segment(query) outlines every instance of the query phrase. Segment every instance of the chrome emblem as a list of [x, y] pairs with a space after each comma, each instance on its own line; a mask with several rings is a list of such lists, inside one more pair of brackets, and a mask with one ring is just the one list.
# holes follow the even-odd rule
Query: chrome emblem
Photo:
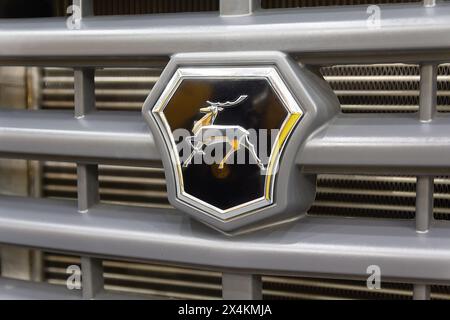
[[[249, 140], [250, 133], [241, 126], [223, 125], [215, 125], [214, 122], [219, 112], [227, 108], [237, 105], [248, 97], [247, 95], [241, 95], [233, 102], [228, 101], [223, 103], [206, 101], [209, 107], [200, 108], [200, 112], [205, 114], [202, 118], [195, 123], [192, 129], [193, 135], [186, 138], [192, 146], [193, 150], [183, 164], [183, 168], [189, 166], [193, 158], [197, 154], [204, 154], [203, 148], [213, 144], [217, 144], [224, 143], [229, 145], [229, 150], [220, 161], [218, 167], [221, 171], [225, 164], [235, 152], [237, 152], [242, 147], [246, 148], [254, 159], [261, 170], [265, 170], [265, 167], [257, 154], [255, 147]], [[232, 132], [230, 139], [229, 132]]]
[[[272, 53], [236, 53], [182, 54], [174, 55], [144, 104], [143, 113], [150, 127], [161, 154], [166, 175], [169, 200], [174, 207], [223, 232], [274, 224], [301, 216], [313, 201], [315, 187], [312, 177], [304, 174], [295, 166], [296, 153], [309, 132], [323, 121], [317, 112], [317, 101], [329, 95], [321, 88], [309, 95], [304, 94], [305, 106], [293, 92], [302, 93], [309, 84], [318, 81], [322, 87], [324, 81], [307, 70], [299, 69], [284, 54]], [[325, 112], [324, 119], [332, 116], [333, 112]], [[298, 195], [291, 191], [302, 190]]]

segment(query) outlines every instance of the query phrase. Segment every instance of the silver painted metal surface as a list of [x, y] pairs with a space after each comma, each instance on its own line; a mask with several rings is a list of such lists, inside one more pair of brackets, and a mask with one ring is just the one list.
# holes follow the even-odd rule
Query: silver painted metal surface
[[[422, 122], [429, 122], [433, 120], [436, 114], [437, 98], [437, 65], [433, 64], [425, 64], [420, 66], [419, 111], [419, 120]], [[434, 190], [434, 176], [418, 176], [416, 186], [416, 231], [420, 233], [428, 232], [433, 220]], [[416, 300], [430, 300], [430, 286], [426, 284], [414, 284], [413, 298]], [[424, 6], [428, 8], [436, 5], [434, 1], [424, 0]]]
[[[216, 13], [203, 13], [160, 15], [127, 17], [123, 16], [93, 17], [84, 17], [81, 30], [68, 30], [65, 25], [65, 18], [25, 19], [4, 20], [0, 22], [0, 54], [1, 60], [17, 63], [23, 59], [32, 64], [49, 58], [55, 62], [63, 58], [80, 62], [84, 58], [110, 57], [114, 59], [131, 60], [124, 57], [164, 56], [179, 52], [200, 52], [250, 50], [278, 50], [290, 53], [294, 53], [310, 62], [331, 63], [339, 61], [355, 62], [367, 60], [376, 61], [403, 61], [408, 60], [423, 61], [430, 60], [441, 61], [449, 58], [450, 38], [450, 3], [441, 2], [428, 9], [416, 4], [392, 5], [381, 5], [382, 21], [380, 28], [368, 28], [366, 6], [353, 6], [331, 7], [285, 10], [261, 10], [250, 15], [223, 18]], [[381, 53], [390, 51], [389, 57]]]
[[86, 256], [81, 257], [82, 281], [82, 293], [83, 299], [94, 299], [97, 294], [104, 290], [103, 265], [101, 259], [94, 258]]
[[425, 64], [420, 67], [420, 84], [419, 107], [419, 119], [424, 122], [431, 121], [434, 117], [436, 112], [437, 98], [437, 65], [429, 64]]
[[66, 201], [1, 197], [0, 202], [0, 242], [21, 245], [33, 246], [62, 251], [76, 252], [86, 255], [111, 256], [171, 263], [178, 263], [231, 270], [251, 270], [257, 273], [311, 275], [322, 277], [367, 277], [366, 268], [373, 263], [381, 267], [384, 278], [405, 281], [413, 279], [442, 284], [450, 283], [450, 233], [449, 222], [437, 221], [427, 234], [416, 234], [414, 221], [401, 220], [397, 221], [390, 220], [352, 219], [307, 217], [301, 221], [269, 230], [263, 230], [232, 238], [220, 234], [208, 227], [194, 221], [173, 209], [155, 209], [102, 205], [96, 205], [86, 214], [77, 214], [76, 202]]
[[[422, 122], [428, 122], [433, 121], [436, 113], [437, 97], [437, 66], [432, 64], [425, 64], [420, 67], [420, 84], [419, 107], [419, 120]], [[417, 176], [416, 193], [416, 230], [419, 232], [427, 232], [429, 229], [433, 219], [433, 212], [434, 178], [433, 176]]]
[[226, 273], [228, 272], [222, 274], [222, 287], [223, 299], [228, 300], [262, 300], [262, 283], [260, 275], [243, 274], [235, 273]]
[[25, 111], [1, 110], [0, 115], [0, 131], [2, 138], [0, 142], [0, 153], [2, 157], [16, 158], [65, 160], [70, 161], [82, 161], [88, 163], [96, 163], [100, 162], [139, 165], [145, 165], [154, 160], [160, 159], [159, 153], [156, 148], [150, 131], [139, 113], [115, 112], [109, 112], [103, 111], [90, 114], [81, 119], [75, 119], [72, 112], [60, 111]]
[[80, 213], [84, 213], [88, 211], [90, 207], [96, 204], [99, 200], [99, 193], [98, 170], [98, 164], [77, 164], [77, 188], [78, 210]]
[[416, 300], [430, 300], [430, 287], [429, 285], [421, 284], [415, 284], [413, 290], [413, 299]]
[[261, 8], [261, 0], [221, 0], [219, 8], [220, 8], [220, 16], [231, 16], [248, 15]]
[[[74, 100], [75, 118], [79, 119], [83, 118], [90, 113], [95, 112], [96, 107], [95, 102], [95, 69], [92, 68], [74, 69]], [[99, 193], [98, 164], [77, 163], [77, 195], [78, 209], [79, 213], [86, 214], [90, 208], [99, 202]], [[92, 299], [100, 292], [104, 289], [103, 266], [101, 260], [86, 256], [81, 256], [82, 280], [82, 295], [83, 299]], [[93, 2], [89, 0], [75, 0], [74, 5], [80, 6], [83, 18], [87, 15], [93, 14]]]
[[417, 176], [416, 197], [416, 230], [419, 232], [427, 232], [429, 229], [433, 220], [433, 207], [434, 181], [434, 177], [430, 176]]
[[343, 114], [338, 116], [312, 135], [298, 153], [297, 164], [303, 166], [307, 172], [358, 172], [369, 173], [378, 172], [386, 174], [392, 173], [445, 174], [448, 170], [450, 155], [450, 118], [446, 115], [439, 115], [431, 122], [421, 123], [415, 114], [381, 114], [377, 115], [357, 114]]
[[95, 82], [94, 84], [95, 69], [89, 68], [76, 68], [74, 71], [74, 90], [75, 118], [82, 118], [86, 115], [94, 111], [95, 111]]
[[81, 18], [87, 17], [88, 16], [92, 16], [94, 13], [94, 1], [92, 0], [74, 0], [72, 1], [73, 5], [78, 6], [80, 9]]
[[[74, 104], [75, 118], [81, 119], [90, 113], [95, 112], [95, 84], [94, 80], [95, 74], [95, 69], [89, 68], [82, 69], [74, 69]], [[78, 193], [77, 197], [78, 201], [78, 209], [80, 213], [86, 212], [92, 205], [96, 204], [99, 200], [98, 164], [93, 164], [77, 163], [77, 189]], [[81, 2], [80, 5], [88, 5], [88, 3]]]

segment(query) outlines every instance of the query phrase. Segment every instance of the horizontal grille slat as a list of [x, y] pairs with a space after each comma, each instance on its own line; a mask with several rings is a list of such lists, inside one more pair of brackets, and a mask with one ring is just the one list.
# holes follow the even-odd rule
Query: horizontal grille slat
[[[140, 16], [89, 17], [89, 32], [74, 33], [64, 25], [63, 18], [34, 20], [18, 19], [5, 19], [1, 22], [0, 40], [8, 50], [0, 51], [0, 59], [6, 64], [16, 64], [19, 57], [25, 64], [57, 66], [65, 65], [104, 66], [142, 66], [148, 63], [147, 56], [164, 57], [181, 52], [211, 52], [234, 51], [270, 51], [275, 50], [294, 54], [302, 59], [304, 63], [318, 65], [344, 63], [423, 62], [443, 62], [449, 59], [448, 49], [449, 27], [447, 23], [450, 12], [448, 2], [438, 2], [439, 10], [428, 11], [413, 3], [394, 6], [380, 3], [380, 8], [384, 14], [383, 25], [383, 38], [380, 42], [379, 33], [367, 27], [367, 12], [356, 6], [323, 7], [312, 10], [297, 9], [283, 10], [270, 10], [249, 16], [244, 15], [224, 21], [216, 12], [181, 14], [156, 15], [150, 19]], [[419, 34], [417, 25], [432, 25], [432, 28], [421, 28]], [[39, 22], [45, 23], [45, 28], [36, 28]], [[379, 53], [389, 49], [389, 56]], [[108, 30], [108, 37], [103, 37], [104, 30]], [[417, 42], [417, 36], [427, 40]], [[337, 19], [328, 19], [332, 13]], [[17, 30], [11, 37], [11, 30]], [[180, 42], [180, 34], [185, 35]], [[348, 21], [353, 23], [349, 29]], [[83, 50], [78, 49], [83, 45]]]
[[[257, 273], [264, 272], [270, 274], [312, 274], [350, 276], [366, 278], [367, 261], [376, 261], [382, 270], [385, 279], [411, 279], [432, 284], [450, 281], [446, 267], [450, 257], [448, 252], [449, 230], [444, 221], [436, 221], [425, 237], [418, 237], [413, 227], [415, 222], [406, 220], [364, 219], [350, 219], [315, 217], [308, 216], [298, 222], [273, 228], [269, 233], [264, 230], [239, 236], [239, 248], [235, 247], [237, 238], [231, 238], [193, 221], [174, 209], [150, 208], [140, 208], [128, 206], [114, 206], [100, 203], [90, 208], [88, 215], [79, 214], [76, 203], [69, 201], [3, 196], [0, 201], [0, 242], [26, 246], [40, 247], [63, 252], [82, 252], [86, 255], [97, 255], [170, 264], [179, 264], [224, 270], [249, 268], [248, 262], [259, 261], [250, 267]], [[412, 268], [401, 268], [406, 264]], [[334, 239], [330, 245], [330, 235]]]
[[81, 121], [74, 117], [74, 113], [67, 110], [2, 110], [0, 112], [0, 125], [3, 134], [2, 138], [1, 153], [6, 157], [12, 158], [39, 159], [66, 161], [98, 162], [110, 164], [141, 165], [151, 165], [153, 160], [159, 161], [160, 157], [149, 129], [142, 118], [140, 112], [123, 112], [101, 111], [87, 115]]
[[[415, 65], [388, 64], [371, 66], [361, 65], [344, 65], [324, 68], [320, 69], [325, 78], [330, 84], [340, 99], [342, 111], [349, 112], [413, 112], [418, 110], [418, 100], [419, 68]], [[140, 110], [142, 103], [160, 74], [161, 69], [130, 69], [108, 68], [97, 71], [95, 80], [97, 100], [96, 104], [99, 109], [128, 110]], [[43, 82], [43, 91], [44, 95], [42, 103], [43, 108], [68, 108], [73, 107], [73, 88], [67, 88], [73, 84], [73, 72], [69, 69], [45, 68]], [[438, 111], [447, 111], [450, 107], [449, 92], [450, 76], [449, 65], [445, 64], [439, 67], [438, 82]], [[121, 101], [113, 101], [114, 96], [121, 96]], [[63, 96], [64, 100], [58, 99], [57, 96]]]

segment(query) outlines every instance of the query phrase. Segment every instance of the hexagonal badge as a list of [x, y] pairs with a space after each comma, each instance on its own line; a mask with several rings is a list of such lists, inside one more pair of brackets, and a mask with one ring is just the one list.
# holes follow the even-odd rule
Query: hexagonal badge
[[[168, 186], [169, 201], [177, 208], [222, 231], [229, 231], [262, 222], [273, 224], [303, 214], [313, 200], [315, 187], [311, 182], [314, 178], [303, 174], [295, 165], [295, 155], [305, 137], [302, 132], [307, 133], [328, 118], [334, 112], [327, 112], [325, 117], [317, 113], [318, 102], [328, 98], [330, 94], [319, 77], [308, 70], [298, 67], [284, 55], [279, 53], [240, 53], [212, 54], [180, 54], [173, 57], [144, 104], [143, 111], [161, 152]], [[306, 84], [313, 85], [318, 91], [305, 92]], [[300, 97], [293, 94], [294, 90], [301, 90]], [[327, 106], [322, 108], [334, 110], [335, 106]], [[293, 195], [294, 190], [300, 194]]]

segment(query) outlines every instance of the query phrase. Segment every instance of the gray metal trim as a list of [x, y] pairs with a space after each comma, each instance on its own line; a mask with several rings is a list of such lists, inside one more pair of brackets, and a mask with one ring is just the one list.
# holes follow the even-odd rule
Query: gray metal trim
[[310, 275], [327, 277], [353, 277], [366, 278], [367, 266], [374, 264], [380, 266], [383, 278], [404, 281], [423, 281], [427, 283], [450, 283], [450, 230], [448, 221], [437, 221], [427, 234], [416, 234], [414, 220], [353, 219], [308, 217], [298, 222], [267, 230], [262, 230], [235, 237], [225, 236], [175, 210], [98, 205], [85, 214], [77, 214], [77, 204], [72, 201], [10, 197], [0, 197], [0, 243], [40, 247], [53, 250], [69, 251], [86, 255], [111, 256], [142, 260], [149, 260], [177, 264], [200, 265], [204, 267], [232, 270], [252, 270], [252, 273]]
[[[437, 65], [430, 64], [420, 65], [420, 84], [419, 107], [419, 120], [422, 122], [428, 122], [433, 120], [436, 114], [437, 94]], [[416, 228], [417, 232], [427, 232], [433, 220], [434, 190], [434, 176], [417, 176], [416, 193]]]
[[222, 278], [222, 298], [225, 300], [262, 300], [262, 280], [260, 275], [245, 274], [233, 273], [223, 273]]
[[[95, 112], [96, 108], [95, 103], [95, 69], [92, 68], [74, 69], [74, 104], [75, 118], [81, 119], [91, 113]], [[91, 206], [99, 201], [98, 164], [91, 164], [77, 163], [77, 188], [78, 210], [82, 213], [87, 211]], [[77, 1], [78, 5], [82, 6], [81, 10], [90, 11], [89, 9], [92, 9], [92, 1]]]
[[248, 15], [223, 17], [216, 13], [203, 13], [138, 16], [84, 17], [80, 31], [66, 28], [65, 18], [27, 19], [0, 20], [0, 58], [4, 63], [19, 64], [23, 58], [30, 64], [46, 61], [51, 64], [62, 58], [78, 60], [106, 57], [121, 59], [124, 63], [131, 57], [165, 56], [180, 52], [198, 52], [250, 50], [264, 51], [277, 50], [298, 55], [303, 62], [320, 63], [371, 61], [427, 61], [441, 61], [450, 57], [450, 3], [441, 2], [432, 7], [424, 7], [420, 4], [380, 5], [382, 14], [380, 28], [369, 28], [367, 21], [368, 17], [367, 6], [350, 6], [279, 10], [260, 10]]
[[261, 0], [221, 0], [219, 8], [220, 15], [225, 17], [229, 16], [233, 16], [246, 15], [250, 14], [257, 10], [261, 9]]
[[74, 71], [74, 92], [75, 118], [81, 118], [90, 113], [95, 111], [95, 69], [91, 68], [76, 68]]
[[413, 291], [413, 299], [416, 300], [430, 300], [430, 286], [425, 284], [414, 284]]
[[77, 190], [78, 210], [80, 213], [84, 213], [88, 211], [90, 207], [98, 203], [99, 199], [99, 192], [98, 169], [98, 164], [77, 164]]
[[430, 176], [418, 176], [416, 186], [416, 228], [417, 232], [428, 232], [430, 227], [433, 222], [434, 190], [434, 177]]
[[431, 121], [434, 117], [436, 112], [437, 98], [437, 70], [438, 66], [434, 64], [428, 64], [420, 66], [420, 84], [419, 107], [419, 119], [424, 122]]
[[81, 119], [74, 119], [73, 112], [57, 111], [7, 111], [1, 110], [0, 115], [0, 157], [73, 161], [93, 163], [115, 163], [135, 165], [149, 165], [152, 161], [160, 159], [159, 152], [156, 148], [150, 131], [139, 113], [123, 112], [97, 112], [87, 115]]
[[94, 299], [96, 295], [103, 291], [104, 287], [104, 274], [103, 263], [101, 259], [84, 256], [81, 257], [82, 279], [82, 295], [83, 299]]
[[435, 117], [431, 122], [420, 122], [416, 114], [397, 115], [389, 114], [378, 115], [354, 114], [341, 114], [311, 136], [299, 152], [297, 158], [297, 164], [303, 166], [307, 172], [361, 172], [365, 173], [378, 172], [385, 174], [393, 173], [442, 174], [448, 173], [450, 154], [450, 117], [445, 115]]
[[[92, 68], [74, 69], [74, 92], [75, 118], [81, 119], [96, 110], [95, 101], [95, 69]], [[85, 214], [91, 207], [99, 202], [98, 164], [91, 164], [77, 163], [77, 191], [78, 209], [79, 213]], [[92, 299], [104, 289], [103, 265], [101, 260], [85, 256], [81, 256], [82, 280], [82, 295], [83, 299]], [[73, 5], [79, 5], [83, 15], [88, 15], [93, 13], [93, 2], [89, 0], [79, 1], [81, 0], [75, 0]]]
[[94, 5], [93, 0], [74, 0], [72, 1], [73, 5], [80, 7], [80, 12], [82, 20], [83, 19], [87, 16], [92, 16], [94, 13]]

